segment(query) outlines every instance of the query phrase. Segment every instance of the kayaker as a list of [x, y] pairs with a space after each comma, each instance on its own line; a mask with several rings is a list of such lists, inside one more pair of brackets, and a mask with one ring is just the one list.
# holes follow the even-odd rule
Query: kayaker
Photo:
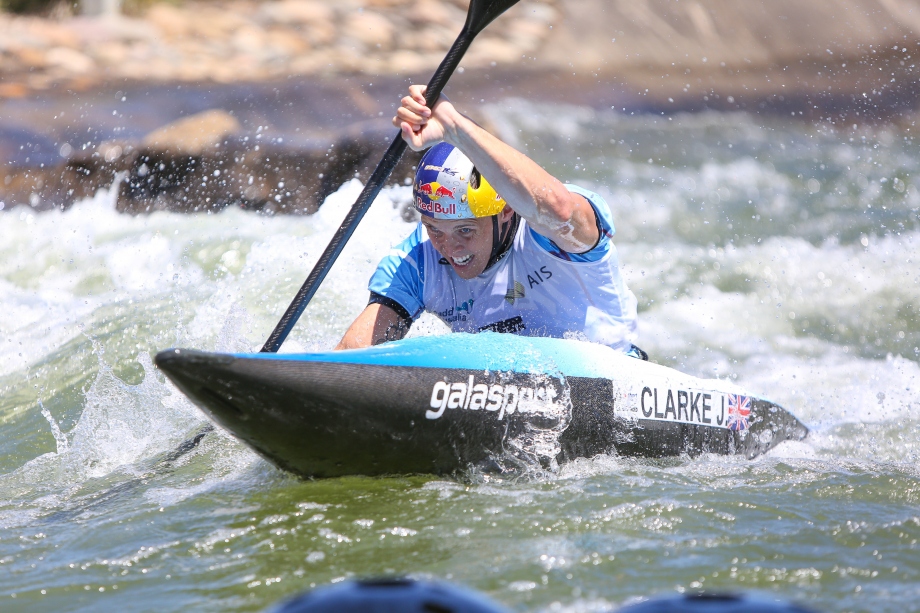
[[435, 314], [455, 332], [493, 331], [535, 336], [583, 338], [648, 359], [634, 344], [637, 318], [637, 301], [623, 280], [612, 239], [614, 228], [610, 210], [602, 196], [579, 187], [562, 183], [529, 158], [503, 142], [457, 110], [443, 95], [431, 109], [425, 104], [425, 85], [412, 85], [393, 119], [407, 145], [417, 152], [431, 147], [419, 164], [413, 188], [414, 206], [422, 215], [417, 229], [383, 259], [369, 282], [370, 302], [347, 330], [337, 349], [365, 347], [404, 337], [414, 320], [426, 311]]

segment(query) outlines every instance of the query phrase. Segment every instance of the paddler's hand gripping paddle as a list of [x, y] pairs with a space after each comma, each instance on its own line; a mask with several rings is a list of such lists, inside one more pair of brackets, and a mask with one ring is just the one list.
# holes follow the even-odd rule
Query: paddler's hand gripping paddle
[[[365, 214], [404, 153], [407, 145], [398, 132], [359, 196], [285, 313], [262, 348], [260, 352], [277, 352], [303, 312]], [[466, 20], [462, 30], [428, 84], [426, 98], [427, 106], [432, 106], [477, 34], [502, 13], [515, 4], [519, 0], [471, 0]]]

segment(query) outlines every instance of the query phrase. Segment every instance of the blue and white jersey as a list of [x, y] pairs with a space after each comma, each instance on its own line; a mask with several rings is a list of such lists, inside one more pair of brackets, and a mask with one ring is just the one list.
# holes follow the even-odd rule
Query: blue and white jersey
[[535, 231], [522, 218], [509, 252], [490, 268], [477, 277], [467, 280], [460, 278], [449, 264], [440, 264], [441, 256], [432, 245], [422, 224], [382, 260], [369, 283], [370, 291], [397, 302], [415, 319], [424, 311], [432, 312], [456, 332], [476, 332], [487, 330], [533, 336], [586, 339], [627, 352], [635, 340], [637, 321], [637, 300], [622, 278], [616, 250], [611, 240], [615, 231], [608, 205], [598, 194], [567, 184], [569, 191], [582, 195], [590, 202], [597, 216], [600, 238], [596, 247], [583, 254], [567, 253]]

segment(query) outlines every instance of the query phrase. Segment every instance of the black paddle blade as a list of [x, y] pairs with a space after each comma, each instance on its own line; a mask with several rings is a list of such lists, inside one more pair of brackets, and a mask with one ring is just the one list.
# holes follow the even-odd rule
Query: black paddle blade
[[468, 12], [465, 28], [473, 35], [477, 34], [481, 31], [490, 23], [509, 8], [518, 2], [518, 0], [471, 0]]

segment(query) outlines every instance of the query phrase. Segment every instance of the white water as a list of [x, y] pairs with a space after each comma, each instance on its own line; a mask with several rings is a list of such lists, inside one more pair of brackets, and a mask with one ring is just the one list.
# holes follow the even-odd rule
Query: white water
[[[677, 578], [632, 578], [609, 593], [591, 569], [605, 537], [654, 554], [709, 531], [717, 513], [746, 517], [736, 507], [758, 496], [758, 482], [780, 490], [779, 514], [794, 521], [799, 508], [789, 493], [813, 483], [859, 480], [872, 513], [909, 526], [917, 475], [920, 398], [920, 283], [916, 175], [920, 150], [886, 128], [851, 132], [795, 124], [766, 126], [744, 116], [637, 118], [514, 102], [490, 112], [504, 139], [518, 143], [564, 179], [598, 190], [609, 199], [618, 226], [617, 243], [628, 283], [640, 300], [640, 344], [656, 361], [701, 377], [726, 377], [789, 408], [812, 429], [806, 442], [786, 444], [753, 463], [737, 458], [706, 457], [661, 465], [606, 458], [575, 462], [531, 485], [474, 481], [469, 492], [459, 484], [396, 485], [395, 501], [378, 492], [378, 481], [295, 484], [220, 431], [206, 436], [194, 451], [172, 460], [169, 455], [205, 425], [205, 419], [152, 368], [149, 356], [171, 346], [246, 352], [259, 349], [360, 190], [357, 181], [344, 185], [314, 217], [267, 217], [232, 209], [216, 215], [155, 214], [133, 217], [115, 213], [113, 192], [104, 192], [67, 210], [36, 214], [21, 208], [0, 212], [0, 426], [0, 562], [16, 572], [1, 587], [34, 603], [67, 603], [88, 584], [93, 594], [157, 594], [169, 611], [196, 603], [198, 582], [213, 581], [214, 608], [253, 609], [310, 582], [397, 569], [461, 578], [510, 602], [566, 611], [590, 610], [697, 579], [657, 557]], [[409, 196], [407, 188], [392, 188], [375, 203], [282, 351], [329, 349], [366, 302], [366, 281], [380, 257], [412, 229], [399, 215]], [[848, 542], [825, 543], [834, 526], [812, 517], [813, 533], [802, 525], [803, 542], [828, 547], [832, 558], [854, 554]], [[822, 574], [817, 584], [839, 596], [853, 587], [814, 558], [798, 565]], [[500, 532], [477, 542], [476, 555], [463, 548], [482, 528], [466, 514], [469, 505], [495, 519]], [[668, 506], [669, 497], [690, 497], [697, 488], [713, 493], [712, 514], [694, 524], [694, 501]], [[877, 526], [864, 539], [909, 560], [913, 548]], [[347, 523], [309, 519], [327, 512], [300, 508], [305, 498], [346, 509]], [[555, 537], [523, 527], [550, 517], [576, 538]], [[502, 578], [477, 582], [479, 548], [492, 558]], [[386, 554], [368, 557], [358, 541], [371, 524]], [[706, 576], [732, 566], [733, 552], [713, 548]], [[855, 499], [833, 494], [815, 484], [815, 504], [846, 506]], [[418, 500], [445, 516], [421, 521], [407, 511]], [[614, 501], [632, 491], [646, 493], [610, 504], [619, 517], [593, 506], [596, 494]], [[414, 552], [430, 561], [416, 566], [386, 560]], [[219, 544], [245, 543], [242, 560], [224, 554]], [[752, 566], [740, 569], [765, 588], [773, 581]], [[909, 580], [898, 573], [878, 585], [879, 593]], [[912, 606], [910, 594], [898, 592], [891, 610]], [[292, 553], [281, 561], [269, 552], [268, 541]], [[430, 319], [417, 326], [413, 334], [441, 331]], [[177, 592], [164, 594], [162, 587], [183, 573]], [[874, 489], [877, 480], [899, 484], [896, 492]], [[787, 587], [808, 584], [793, 577], [778, 581]], [[457, 549], [433, 561], [431, 550]], [[446, 488], [445, 498], [429, 497], [433, 488]], [[862, 512], [846, 511], [847, 519], [863, 521]], [[570, 121], [547, 130], [561, 113]], [[86, 595], [86, 611], [102, 605]], [[68, 564], [87, 565], [76, 577]], [[362, 495], [384, 506], [363, 506]], [[873, 610], [868, 600], [853, 609]]]
[[[52, 509], [87, 482], [123, 470], [138, 472], [137, 465], [171, 450], [206, 423], [202, 415], [153, 368], [150, 355], [174, 345], [227, 351], [257, 351], [362, 187], [354, 180], [328, 199], [321, 213], [310, 218], [267, 218], [231, 209], [220, 215], [186, 215], [159, 213], [141, 217], [121, 215], [114, 211], [114, 192], [102, 192], [66, 211], [36, 215], [22, 207], [0, 217], [0, 299], [8, 314], [0, 323], [4, 344], [0, 359], [5, 401], [0, 407], [0, 420], [29, 423], [30, 451], [16, 450], [4, 461], [0, 489], [27, 487], [39, 508]], [[379, 256], [412, 227], [400, 219], [399, 208], [407, 197], [406, 188], [388, 189], [373, 207], [283, 350], [329, 349], [364, 305], [367, 280]], [[224, 436], [229, 453], [244, 463], [256, 462], [255, 456]]]
[[[19, 412], [42, 411], [37, 401], [62, 395], [68, 386], [81, 385], [85, 400], [45, 409], [45, 424], [61, 454], [79, 458], [87, 479], [164, 451], [201, 422], [196, 410], [152, 375], [149, 356], [165, 347], [182, 346], [229, 351], [257, 351], [361, 189], [358, 181], [345, 184], [314, 217], [266, 217], [231, 209], [219, 214], [126, 216], [114, 212], [114, 189], [66, 210], [37, 215], [22, 207], [0, 217], [0, 299], [8, 314], [1, 321], [0, 373], [8, 390], [40, 389], [35, 401], [0, 405], [0, 417], [13, 420]], [[914, 264], [920, 257], [920, 239], [915, 231], [873, 237], [843, 245], [834, 234], [817, 245], [798, 236], [778, 234], [738, 244], [705, 244], [681, 237], [682, 228], [698, 225], [687, 199], [730, 200], [725, 193], [742, 190], [774, 194], [761, 214], [798, 207], [791, 178], [747, 156], [720, 163], [705, 161], [700, 168], [672, 168], [603, 156], [616, 180], [604, 185], [597, 169], [582, 181], [608, 197], [618, 223], [617, 239], [628, 283], [642, 301], [640, 344], [658, 361], [700, 376], [729, 377], [791, 409], [814, 430], [807, 446], [839, 453], [839, 442], [827, 434], [846, 424], [874, 424], [917, 418], [920, 379], [916, 355], [868, 356], [886, 339], [917, 338], [918, 322], [890, 317], [890, 309], [920, 304], [920, 277]], [[329, 349], [364, 305], [367, 279], [382, 254], [412, 229], [399, 215], [409, 196], [409, 188], [390, 188], [375, 203], [282, 351]], [[549, 111], [518, 101], [519, 109], [491, 110], [506, 139], [515, 143], [515, 130], [529, 129], [538, 136], [547, 124], [528, 121]], [[597, 115], [583, 109], [572, 124], [559, 127], [549, 135], [569, 150]], [[879, 459], [916, 458], [913, 443], [906, 448], [876, 448]], [[743, 117], [727, 131], [742, 131], [757, 142], [759, 129]], [[713, 119], [683, 118], [684, 130], [710, 129]], [[563, 153], [556, 163], [582, 175], [592, 160], [572, 164]], [[623, 119], [611, 114], [602, 117], [615, 137]], [[827, 330], [849, 330], [843, 341], [830, 339]], [[429, 320], [416, 327], [424, 334], [440, 330]], [[839, 145], [833, 155], [849, 160], [859, 155], [841, 153]]]

